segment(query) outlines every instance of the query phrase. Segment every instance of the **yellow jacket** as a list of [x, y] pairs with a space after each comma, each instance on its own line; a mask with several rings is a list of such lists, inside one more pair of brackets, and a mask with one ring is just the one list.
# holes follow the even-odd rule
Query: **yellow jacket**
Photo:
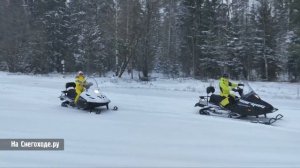
[[76, 90], [77, 94], [79, 91], [80, 93], [84, 91], [84, 88], [86, 84], [86, 80], [84, 76], [82, 75], [78, 75], [80, 76], [76, 76], [75, 80], [76, 86]]
[[231, 89], [236, 87], [239, 85], [231, 82], [226, 78], [222, 78], [224, 77], [220, 78], [219, 86], [220, 88], [221, 94], [219, 95], [227, 97], [231, 94], [230, 93]]

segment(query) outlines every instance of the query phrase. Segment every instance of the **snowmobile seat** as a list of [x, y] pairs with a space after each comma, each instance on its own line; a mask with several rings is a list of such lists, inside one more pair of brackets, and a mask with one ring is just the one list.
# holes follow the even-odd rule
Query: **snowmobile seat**
[[219, 105], [220, 103], [224, 98], [222, 96], [214, 94], [213, 93], [210, 97], [210, 98], [209, 102], [216, 105]]
[[66, 90], [68, 90], [68, 88], [73, 87], [75, 89], [76, 88], [76, 84], [73, 82], [70, 82], [66, 83]]
[[67, 96], [67, 97], [71, 99], [75, 99], [75, 98], [77, 94], [75, 89], [76, 85], [74, 82], [69, 82], [67, 83], [66, 84], [66, 90], [62, 92]]

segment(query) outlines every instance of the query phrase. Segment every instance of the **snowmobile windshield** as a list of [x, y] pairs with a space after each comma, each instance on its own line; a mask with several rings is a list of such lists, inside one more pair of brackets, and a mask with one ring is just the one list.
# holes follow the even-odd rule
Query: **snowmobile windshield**
[[99, 90], [98, 84], [95, 78], [87, 78], [86, 83], [87, 81], [86, 89], [89, 90], [93, 91], [94, 90]]
[[243, 90], [244, 90], [244, 94], [245, 94], [255, 91], [253, 89], [247, 81], [243, 81], [244, 85]]
[[243, 81], [244, 85], [243, 92], [243, 96], [241, 96], [245, 98], [254, 96], [259, 99], [261, 98], [258, 96], [258, 95], [250, 85], [247, 81]]

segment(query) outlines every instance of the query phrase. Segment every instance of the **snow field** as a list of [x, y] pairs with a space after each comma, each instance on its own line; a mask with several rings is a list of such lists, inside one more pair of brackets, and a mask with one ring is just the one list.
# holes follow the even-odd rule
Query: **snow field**
[[[300, 85], [284, 83], [250, 82], [252, 86], [262, 98], [279, 108], [279, 112], [285, 116], [283, 120], [271, 126], [255, 124], [244, 121], [197, 115], [198, 108], [193, 107], [201, 94], [210, 83], [189, 79], [160, 79], [146, 83], [108, 78], [97, 78], [100, 88], [112, 101], [111, 106], [115, 105], [119, 106], [119, 111], [108, 111], [98, 115], [73, 108], [61, 108], [58, 97], [66, 81], [73, 81], [72, 77], [63, 78], [57, 75], [43, 76], [13, 75], [1, 72], [0, 76], [2, 77], [0, 95], [0, 138], [63, 138], [65, 142], [65, 151], [0, 151], [0, 167], [14, 167], [18, 166], [35, 167], [66, 167], [79, 166], [90, 167], [94, 166], [101, 167], [218, 167], [300, 167], [300, 113], [300, 105], [295, 90]], [[217, 81], [214, 81], [213, 85], [217, 85]]]

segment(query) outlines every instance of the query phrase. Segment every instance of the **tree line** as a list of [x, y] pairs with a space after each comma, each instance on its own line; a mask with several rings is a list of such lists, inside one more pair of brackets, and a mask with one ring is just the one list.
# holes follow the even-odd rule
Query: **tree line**
[[110, 71], [114, 72], [116, 76], [121, 77], [125, 72], [132, 74], [133, 70], [138, 71], [141, 79], [147, 79], [153, 71], [174, 77], [181, 76], [199, 78], [215, 78], [226, 72], [230, 74], [232, 78], [245, 78], [249, 80], [263, 80], [274, 81], [280, 79], [300, 81], [300, 1], [294, 0], [48, 0], [1, 0], [0, 5], [0, 70], [12, 72], [37, 73], [63, 72], [61, 61], [65, 60], [65, 72], [74, 72], [80, 70], [90, 73], [95, 73], [102, 75]]

